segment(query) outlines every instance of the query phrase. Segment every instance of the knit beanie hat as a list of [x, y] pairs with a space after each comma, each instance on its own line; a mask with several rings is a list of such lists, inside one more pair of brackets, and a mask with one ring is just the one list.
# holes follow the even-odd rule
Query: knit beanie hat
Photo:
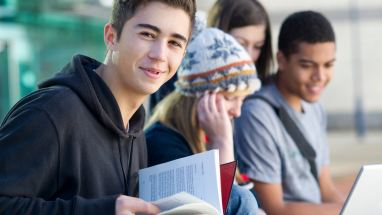
[[193, 30], [193, 34], [187, 48], [186, 54], [178, 71], [178, 79], [175, 85], [177, 91], [186, 96], [201, 96], [205, 91], [216, 92], [224, 91], [231, 93], [241, 91], [252, 93], [260, 88], [261, 83], [256, 74], [256, 69], [251, 58], [244, 48], [231, 36], [216, 28], [206, 28], [204, 23], [197, 19], [196, 24]]

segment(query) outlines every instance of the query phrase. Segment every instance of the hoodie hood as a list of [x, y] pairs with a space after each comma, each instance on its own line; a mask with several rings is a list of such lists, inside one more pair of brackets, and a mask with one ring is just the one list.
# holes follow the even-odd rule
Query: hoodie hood
[[141, 135], [144, 124], [145, 111], [142, 105], [132, 117], [129, 122], [129, 129], [128, 133], [125, 129], [119, 107], [111, 91], [103, 80], [94, 72], [101, 64], [101, 63], [91, 58], [81, 55], [76, 55], [63, 69], [52, 78], [45, 81], [38, 85], [39, 89], [57, 86], [61, 86], [68, 87], [78, 95], [88, 108], [99, 120], [104, 125], [115, 133], [121, 136], [125, 136], [129, 135], [136, 136]]

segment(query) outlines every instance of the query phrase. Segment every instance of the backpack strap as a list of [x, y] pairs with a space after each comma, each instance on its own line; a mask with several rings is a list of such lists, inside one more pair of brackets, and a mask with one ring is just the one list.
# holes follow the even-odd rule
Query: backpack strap
[[262, 96], [253, 94], [247, 97], [246, 100], [251, 99], [259, 99], [263, 101], [272, 107], [290, 136], [291, 136], [297, 147], [302, 155], [308, 162], [310, 166], [310, 170], [315, 179], [319, 183], [317, 166], [315, 161], [316, 153], [312, 146], [309, 143], [295, 122], [288, 113], [284, 107], [277, 107], [269, 101], [270, 100]]

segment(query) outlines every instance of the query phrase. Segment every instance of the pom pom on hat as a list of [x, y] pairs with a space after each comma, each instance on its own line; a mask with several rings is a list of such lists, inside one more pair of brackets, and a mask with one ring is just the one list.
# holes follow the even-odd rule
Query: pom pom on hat
[[256, 74], [256, 69], [251, 58], [243, 47], [231, 36], [216, 28], [206, 28], [202, 21], [197, 18], [194, 27], [192, 36], [187, 48], [186, 55], [178, 71], [178, 80], [175, 84], [176, 90], [185, 95], [190, 96], [197, 96], [202, 95], [205, 91], [216, 92], [224, 91], [229, 92], [245, 91], [251, 93], [259, 89], [261, 84]]
[[206, 29], [207, 25], [207, 22], [205, 18], [200, 12], [197, 12], [195, 18], [194, 27], [193, 25], [192, 33], [190, 41], [193, 41], [197, 35], [199, 35], [202, 31]]

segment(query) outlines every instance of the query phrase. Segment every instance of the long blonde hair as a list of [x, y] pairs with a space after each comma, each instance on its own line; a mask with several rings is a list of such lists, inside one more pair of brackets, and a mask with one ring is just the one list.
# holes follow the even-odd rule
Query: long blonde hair
[[170, 128], [181, 134], [185, 138], [193, 153], [197, 153], [205, 151], [206, 149], [204, 137], [202, 129], [199, 126], [197, 118], [197, 110], [198, 98], [194, 97], [184, 96], [178, 92], [174, 91], [166, 96], [155, 108], [152, 115], [149, 119], [145, 127], [145, 129], [149, 127], [158, 121]]

